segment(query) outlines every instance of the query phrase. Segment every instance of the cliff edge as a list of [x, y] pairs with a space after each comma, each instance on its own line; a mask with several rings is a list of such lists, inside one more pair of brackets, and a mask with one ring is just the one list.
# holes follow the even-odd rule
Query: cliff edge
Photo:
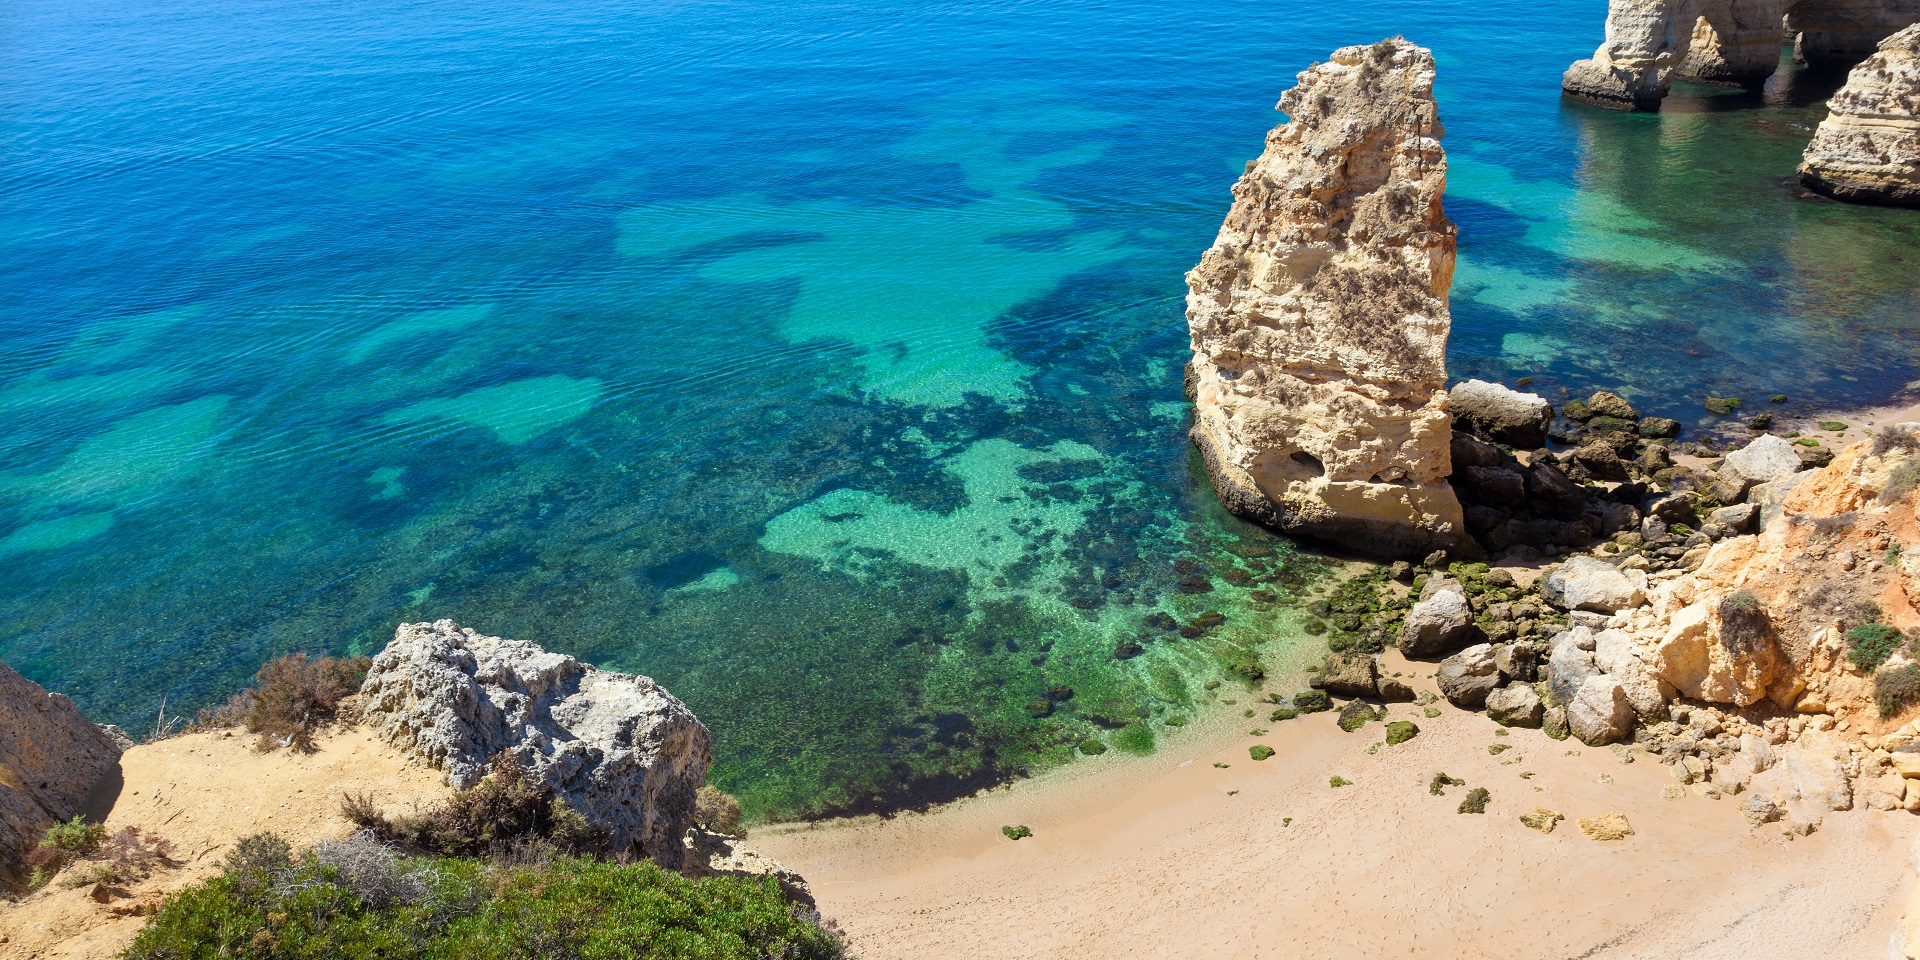
[[17, 887], [27, 879], [26, 853], [50, 824], [76, 815], [91, 791], [117, 765], [123, 744], [87, 719], [68, 698], [49, 692], [0, 663], [0, 884]]
[[1461, 508], [1448, 484], [1450, 431], [1444, 364], [1450, 321], [1447, 300], [1455, 259], [1455, 229], [1442, 210], [1446, 163], [1432, 88], [1436, 69], [1430, 51], [1399, 38], [1336, 50], [1329, 62], [1304, 70], [1277, 106], [1292, 119], [1270, 132], [1265, 150], [1232, 189], [1235, 199], [1215, 242], [1188, 276], [1187, 314], [1193, 350], [1187, 386], [1196, 406], [1191, 438], [1203, 453], [1215, 488], [1231, 511], [1292, 534], [1312, 536], [1378, 557], [1414, 556], [1456, 545], [1462, 533]]

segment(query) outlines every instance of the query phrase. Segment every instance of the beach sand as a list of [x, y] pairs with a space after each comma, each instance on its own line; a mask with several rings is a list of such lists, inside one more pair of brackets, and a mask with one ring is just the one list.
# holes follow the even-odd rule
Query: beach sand
[[[1776, 824], [1754, 829], [1741, 818], [1738, 797], [1662, 799], [1662, 788], [1678, 783], [1646, 753], [1625, 764], [1611, 751], [1498, 725], [1441, 702], [1437, 719], [1411, 704], [1392, 705], [1390, 719], [1415, 719], [1422, 732], [1408, 743], [1366, 751], [1385, 736], [1382, 723], [1343, 734], [1329, 712], [1269, 725], [1262, 714], [1232, 730], [1197, 733], [1144, 760], [1084, 763], [925, 814], [763, 829], [749, 843], [808, 877], [823, 913], [841, 923], [864, 960], [900, 958], [1515, 958], [1882, 958], [1914, 874], [1905, 859], [1920, 819], [1901, 811], [1833, 813], [1811, 837], [1787, 839]], [[1618, 811], [1633, 825], [1633, 836], [1603, 843], [1583, 835], [1576, 820]], [[1567, 816], [1549, 836], [1522, 825], [1518, 817], [1540, 806]], [[1420, 674], [1415, 689], [1431, 689], [1430, 668], [1387, 654], [1388, 669]], [[1455, 812], [1469, 788], [1492, 792], [1483, 816]], [[1427, 786], [1439, 770], [1468, 782], [1434, 797]], [[1030, 825], [1033, 837], [1010, 842], [1001, 825]], [[1255, 742], [1278, 751], [1263, 763], [1248, 758]], [[1331, 788], [1334, 774], [1353, 783]]]

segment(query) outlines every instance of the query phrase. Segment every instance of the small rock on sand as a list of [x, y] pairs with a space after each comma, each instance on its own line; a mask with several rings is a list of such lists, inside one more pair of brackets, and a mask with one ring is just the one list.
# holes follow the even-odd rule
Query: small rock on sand
[[1583, 834], [1597, 841], [1608, 841], [1622, 839], [1635, 833], [1624, 814], [1616, 811], [1599, 816], [1579, 819], [1578, 824]]
[[1564, 819], [1563, 815], [1544, 807], [1538, 807], [1529, 813], [1521, 815], [1519, 819], [1525, 825], [1544, 834], [1551, 834], [1558, 822]]

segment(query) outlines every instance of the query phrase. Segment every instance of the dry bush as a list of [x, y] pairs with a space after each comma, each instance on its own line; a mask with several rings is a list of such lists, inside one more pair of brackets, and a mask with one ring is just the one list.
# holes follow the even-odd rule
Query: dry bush
[[547, 787], [530, 778], [519, 764], [502, 755], [495, 758], [488, 775], [472, 788], [462, 790], [438, 806], [421, 813], [392, 817], [381, 812], [371, 798], [363, 794], [343, 797], [341, 814], [381, 841], [446, 856], [481, 856], [540, 861], [557, 854], [597, 854], [604, 851], [606, 837]]
[[741, 826], [742, 809], [736, 798], [709, 784], [703, 784], [695, 795], [694, 820], [710, 831], [736, 837], [746, 836]]
[[246, 731], [259, 735], [258, 747], [264, 751], [283, 746], [303, 751], [313, 750], [313, 732], [337, 716], [341, 701], [357, 690], [371, 663], [367, 657], [338, 658], [326, 657], [310, 658], [304, 653], [291, 653], [266, 662], [256, 674], [254, 687], [235, 695], [227, 704], [207, 716], [212, 721], [228, 720], [243, 713]]
[[159, 867], [172, 865], [173, 843], [164, 837], [144, 832], [139, 826], [127, 826], [109, 838], [99, 850], [99, 855], [122, 879], [143, 878]]

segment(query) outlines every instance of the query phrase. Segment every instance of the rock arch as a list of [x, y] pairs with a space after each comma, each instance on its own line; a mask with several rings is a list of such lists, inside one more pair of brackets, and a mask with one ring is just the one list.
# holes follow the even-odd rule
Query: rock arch
[[1882, 40], [1920, 19], [1920, 0], [1610, 0], [1605, 38], [1593, 57], [1575, 62], [1563, 76], [1563, 90], [1575, 97], [1605, 106], [1628, 109], [1655, 109], [1676, 77], [1705, 84], [1759, 87], [1775, 72], [1782, 44], [1792, 40], [1796, 59], [1813, 67], [1844, 69], [1871, 55]]

